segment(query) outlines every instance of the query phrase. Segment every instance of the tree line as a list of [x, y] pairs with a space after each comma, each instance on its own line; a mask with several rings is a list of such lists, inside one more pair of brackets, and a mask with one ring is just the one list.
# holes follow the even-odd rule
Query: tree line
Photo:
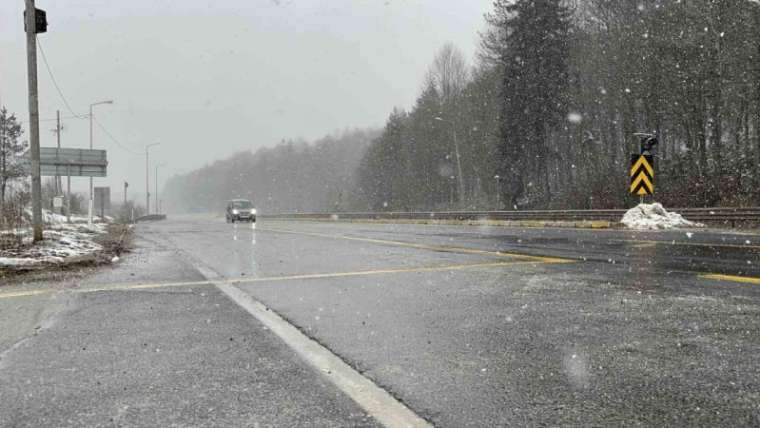
[[367, 132], [310, 145], [289, 143], [253, 154], [245, 153], [174, 180], [168, 186], [179, 202], [204, 201], [232, 193], [254, 195], [272, 211], [590, 208], [615, 208], [633, 205], [638, 199], [627, 194], [630, 154], [639, 152], [637, 132], [657, 134], [655, 199], [669, 206], [759, 205], [760, 195], [760, 2], [751, 0], [496, 0], [486, 18], [479, 51], [471, 66], [456, 47], [448, 43], [437, 52], [411, 109], [393, 109], [379, 135]]
[[486, 17], [487, 29], [481, 36], [481, 48], [473, 68], [468, 68], [458, 50], [446, 45], [436, 56], [416, 104], [408, 111], [393, 111], [380, 138], [373, 143], [362, 163], [360, 182], [370, 209], [418, 210], [448, 208], [567, 208], [607, 208], [628, 206], [637, 200], [626, 194], [630, 153], [639, 153], [636, 132], [655, 133], [660, 141], [656, 155], [656, 199], [671, 206], [750, 205], [760, 201], [760, 3], [747, 0], [653, 0], [621, 1], [599, 0], [497, 0]]
[[372, 140], [377, 136], [377, 132], [369, 130], [347, 130], [334, 135], [330, 135], [310, 144], [303, 141], [284, 141], [272, 148], [262, 148], [255, 152], [247, 151], [238, 153], [227, 159], [218, 161], [187, 174], [174, 176], [167, 181], [163, 193], [168, 210], [182, 212], [210, 212], [223, 210], [227, 200], [237, 198], [251, 199], [261, 212], [343, 211], [351, 208], [351, 204], [355, 199], [356, 166]]

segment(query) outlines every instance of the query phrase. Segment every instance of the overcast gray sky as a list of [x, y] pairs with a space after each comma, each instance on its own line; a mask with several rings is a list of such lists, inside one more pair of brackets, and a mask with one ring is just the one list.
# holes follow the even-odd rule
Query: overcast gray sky
[[[153, 159], [167, 164], [160, 170], [160, 183], [170, 174], [185, 172], [238, 151], [273, 145], [283, 139], [300, 137], [311, 140], [346, 127], [382, 126], [393, 106], [409, 107], [417, 96], [425, 72], [436, 50], [449, 40], [457, 45], [472, 60], [491, 0], [40, 0], [36, 6], [47, 11], [49, 29], [38, 37], [59, 85], [76, 114], [85, 114], [90, 103], [112, 98], [116, 105], [97, 106], [95, 116], [128, 150], [121, 149], [96, 127], [95, 147], [109, 150], [109, 178], [96, 180], [96, 185], [111, 185], [114, 199], [120, 199], [123, 180], [129, 181], [136, 197], [145, 191], [144, 158], [130, 152], [142, 153], [145, 143], [160, 142], [161, 146], [151, 151]], [[28, 118], [25, 48], [22, 17], [24, 0], [0, 1], [0, 102], [26, 122]], [[58, 108], [66, 118], [71, 116], [55, 90], [39, 54], [40, 118], [54, 118]], [[62, 146], [86, 148], [88, 144], [88, 120], [66, 119]], [[42, 146], [55, 146], [54, 122], [41, 121]], [[78, 179], [75, 187], [83, 190], [87, 179]]]

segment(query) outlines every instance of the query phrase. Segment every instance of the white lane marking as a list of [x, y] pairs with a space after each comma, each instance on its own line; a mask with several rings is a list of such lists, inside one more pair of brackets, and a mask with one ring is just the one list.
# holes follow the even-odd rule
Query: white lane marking
[[[277, 314], [245, 292], [230, 283], [219, 282], [215, 286], [273, 332], [310, 365], [359, 405], [363, 409], [385, 427], [433, 427], [430, 424], [369, 379], [363, 376], [326, 348], [304, 334]], [[210, 281], [222, 279], [218, 274], [202, 266], [195, 266]]]

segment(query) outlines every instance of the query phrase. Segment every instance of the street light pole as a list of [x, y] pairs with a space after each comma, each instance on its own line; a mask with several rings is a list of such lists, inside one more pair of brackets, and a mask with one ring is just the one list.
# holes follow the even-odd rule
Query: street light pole
[[461, 162], [461, 158], [459, 149], [457, 136], [456, 129], [452, 130], [455, 149], [455, 153], [457, 165], [458, 180], [459, 186], [459, 201], [462, 202], [465, 196], [465, 192]]
[[500, 178], [501, 178], [498, 174], [493, 177], [496, 181], [496, 206], [497, 210], [501, 208], [500, 199]]
[[156, 146], [161, 143], [152, 143], [145, 147], [146, 171], [146, 215], [150, 215], [150, 202], [149, 181], [149, 151], [150, 147]]
[[[108, 100], [89, 104], [89, 149], [92, 150], [93, 148], [93, 107], [98, 105], [107, 104], [113, 104], [113, 100]], [[88, 223], [92, 225], [93, 217], [93, 177], [89, 177], [89, 193], [88, 216]]]
[[155, 183], [155, 194], [154, 196], [155, 200], [155, 204], [156, 214], [160, 214], [160, 209], [158, 201], [158, 173], [159, 167], [166, 165], [164, 164], [166, 163], [156, 164], [155, 171], [154, 181]]
[[465, 191], [463, 177], [463, 173], [461, 163], [461, 158], [459, 148], [457, 135], [456, 130], [453, 123], [449, 121], [445, 121], [442, 117], [435, 117], [434, 119], [442, 122], [449, 123], [452, 127], [452, 133], [454, 145], [458, 178], [459, 202], [463, 201], [465, 195]]
[[455, 178], [452, 174], [452, 176], [450, 176], [450, 205], [454, 203], [454, 189], [455, 187], [453, 183], [454, 183]]

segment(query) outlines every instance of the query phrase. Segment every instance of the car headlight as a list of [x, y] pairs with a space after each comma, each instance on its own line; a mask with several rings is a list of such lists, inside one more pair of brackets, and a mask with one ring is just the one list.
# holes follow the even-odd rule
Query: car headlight
[[250, 210], [250, 213], [255, 215], [257, 212], [255, 208], [254, 208]]
[[238, 214], [239, 212], [237, 209], [233, 209], [232, 212], [234, 214]]

